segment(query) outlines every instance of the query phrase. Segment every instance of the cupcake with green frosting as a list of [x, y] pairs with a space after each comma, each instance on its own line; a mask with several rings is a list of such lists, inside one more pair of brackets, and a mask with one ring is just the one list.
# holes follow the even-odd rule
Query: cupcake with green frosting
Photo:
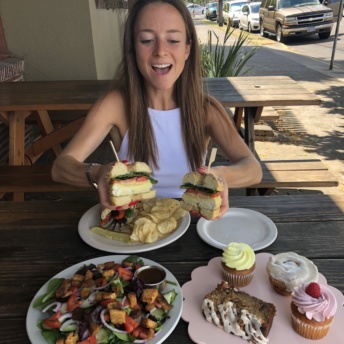
[[244, 243], [240, 243], [232, 242], [227, 246], [223, 252], [221, 264], [222, 267], [223, 279], [228, 282], [230, 286], [235, 287], [243, 287], [248, 285], [251, 281], [253, 277], [255, 268], [255, 254], [251, 247]]

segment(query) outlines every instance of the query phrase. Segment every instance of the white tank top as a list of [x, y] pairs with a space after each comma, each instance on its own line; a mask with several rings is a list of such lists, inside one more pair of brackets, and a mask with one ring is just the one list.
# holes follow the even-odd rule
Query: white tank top
[[[185, 149], [183, 144], [181, 124], [181, 116], [179, 108], [166, 111], [158, 110], [147, 108], [155, 135], [158, 148], [158, 160], [159, 170], [153, 170], [152, 176], [159, 181], [154, 186], [158, 197], [181, 198], [184, 190], [180, 188], [184, 175], [190, 171], [190, 167], [188, 161]], [[123, 139], [118, 155], [121, 160], [128, 160], [128, 131]]]

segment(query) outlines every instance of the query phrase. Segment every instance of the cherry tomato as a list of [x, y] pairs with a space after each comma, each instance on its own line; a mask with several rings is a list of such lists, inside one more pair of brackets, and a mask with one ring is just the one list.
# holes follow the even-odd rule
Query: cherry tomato
[[77, 294], [74, 294], [70, 296], [67, 302], [67, 312], [71, 312], [77, 308], [79, 307], [82, 302], [81, 299], [80, 301], [76, 295]]
[[96, 344], [96, 336], [93, 335], [91, 336], [85, 340], [77, 343], [80, 344]]
[[126, 314], [125, 324], [124, 322], [124, 327], [127, 333], [131, 333], [139, 325], [137, 321], [134, 319], [127, 315]]
[[43, 321], [43, 322], [47, 327], [52, 328], [59, 329], [61, 327], [61, 323], [58, 319], [61, 315], [61, 311], [58, 311], [48, 318], [44, 320]]
[[118, 273], [121, 278], [126, 281], [130, 281], [133, 277], [133, 275], [134, 275], [132, 271], [124, 268], [120, 266], [118, 268]]

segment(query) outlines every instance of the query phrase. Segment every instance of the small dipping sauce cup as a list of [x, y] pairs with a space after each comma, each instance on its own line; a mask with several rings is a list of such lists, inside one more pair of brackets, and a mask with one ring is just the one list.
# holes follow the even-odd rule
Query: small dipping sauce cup
[[141, 267], [135, 271], [134, 277], [139, 279], [143, 282], [146, 287], [151, 288], [155, 288], [159, 290], [157, 291], [161, 291], [165, 288], [166, 284], [166, 271], [162, 268], [158, 266], [152, 265], [147, 265]]

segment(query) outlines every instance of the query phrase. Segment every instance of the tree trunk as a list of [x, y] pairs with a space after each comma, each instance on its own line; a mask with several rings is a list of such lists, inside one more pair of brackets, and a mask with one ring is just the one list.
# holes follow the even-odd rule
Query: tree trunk
[[223, 16], [223, 10], [222, 12], [223, 4], [223, 0], [218, 0], [218, 21], [219, 27], [222, 27], [224, 23]]

